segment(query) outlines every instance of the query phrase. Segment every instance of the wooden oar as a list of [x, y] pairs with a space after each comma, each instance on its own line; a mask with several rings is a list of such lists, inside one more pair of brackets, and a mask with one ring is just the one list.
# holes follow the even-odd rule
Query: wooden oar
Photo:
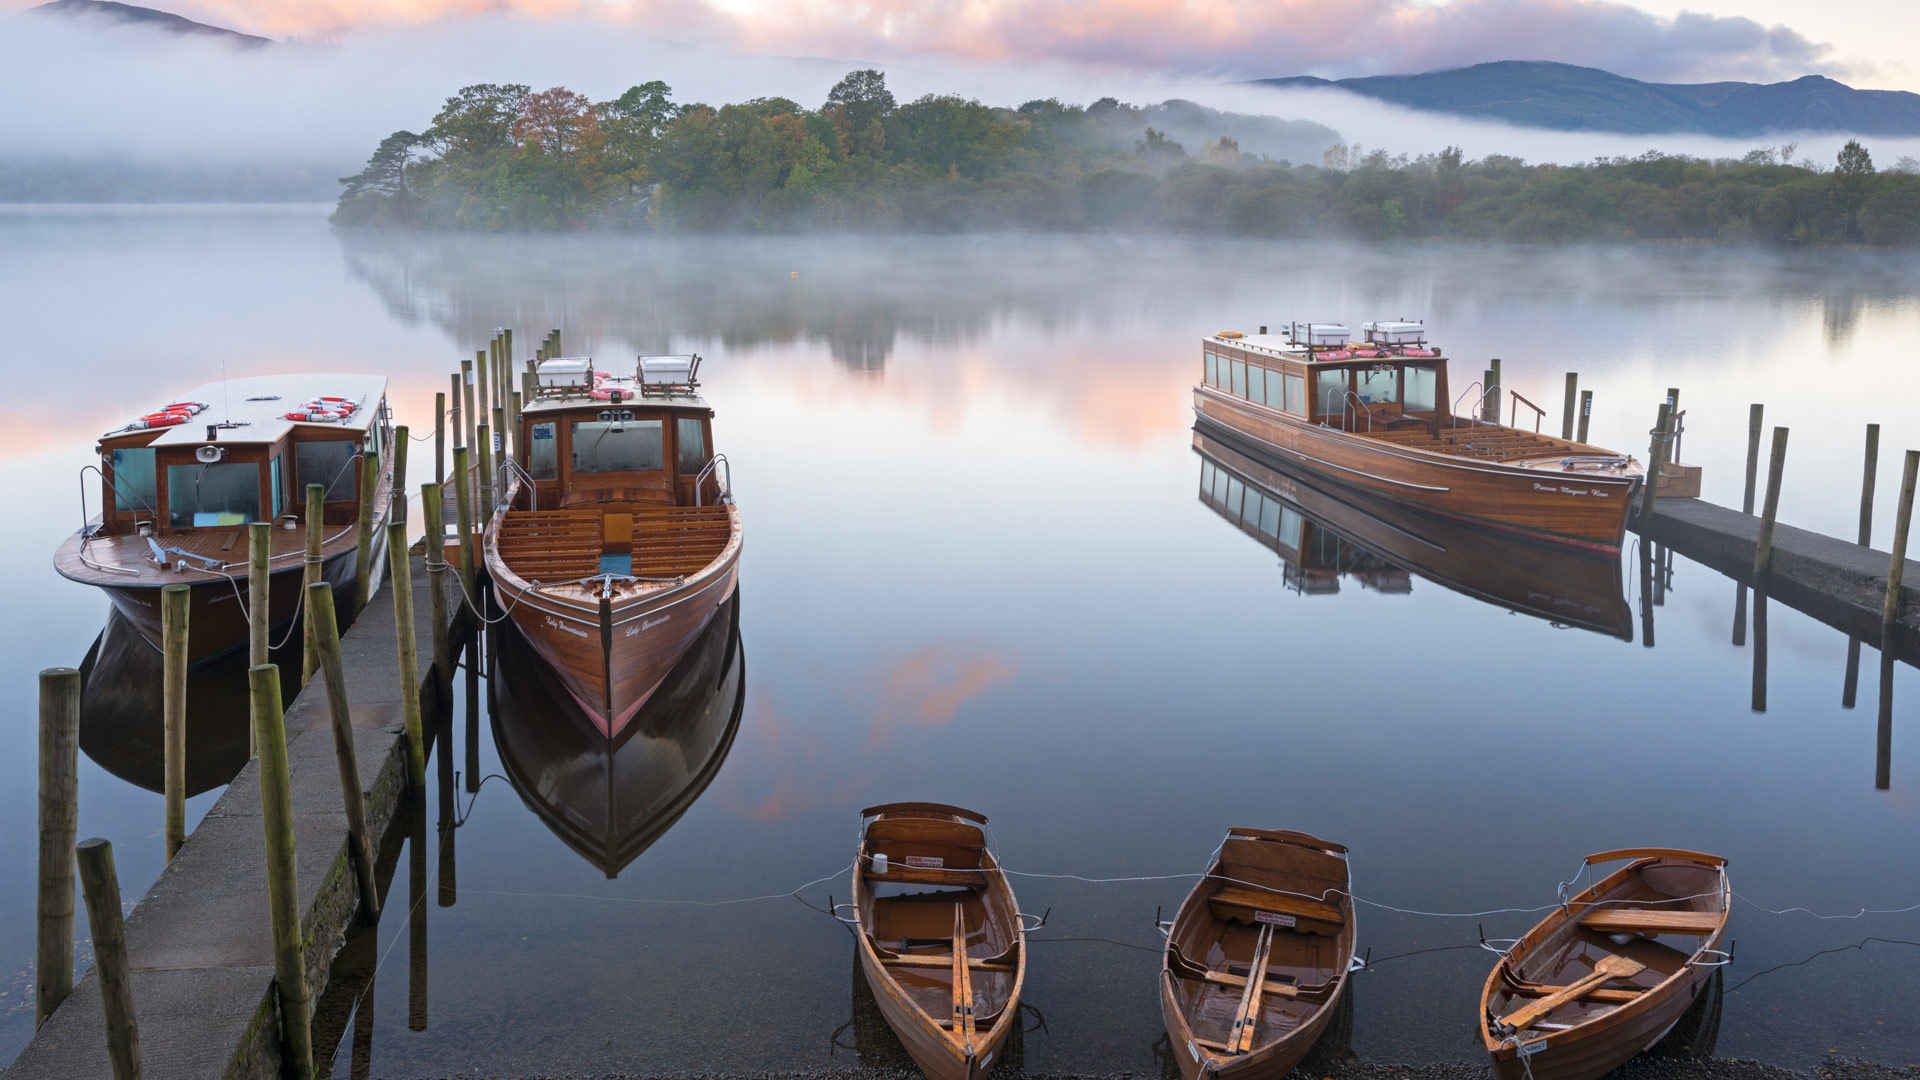
[[1610, 955], [1599, 960], [1591, 974], [1509, 1014], [1500, 1021], [1506, 1028], [1518, 1032], [1526, 1029], [1556, 1008], [1578, 998], [1587, 991], [1615, 978], [1624, 978], [1636, 975], [1645, 969], [1645, 965], [1626, 957]]

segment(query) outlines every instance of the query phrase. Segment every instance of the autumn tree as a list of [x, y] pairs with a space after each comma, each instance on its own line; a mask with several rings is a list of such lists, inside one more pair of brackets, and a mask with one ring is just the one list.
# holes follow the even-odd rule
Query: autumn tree
[[513, 126], [522, 113], [530, 88], [523, 84], [483, 84], [469, 85], [448, 98], [424, 136], [445, 154], [480, 154], [509, 147], [513, 142]]
[[596, 153], [600, 146], [601, 138], [597, 114], [589, 98], [562, 87], [555, 88], [527, 96], [511, 128], [512, 137], [522, 148], [553, 155], [578, 155]]

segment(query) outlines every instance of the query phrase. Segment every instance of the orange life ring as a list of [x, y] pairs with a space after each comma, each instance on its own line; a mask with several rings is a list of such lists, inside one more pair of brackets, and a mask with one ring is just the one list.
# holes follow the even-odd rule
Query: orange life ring
[[187, 415], [179, 413], [159, 412], [141, 417], [133, 426], [144, 428], [171, 426], [183, 423], [188, 419]]

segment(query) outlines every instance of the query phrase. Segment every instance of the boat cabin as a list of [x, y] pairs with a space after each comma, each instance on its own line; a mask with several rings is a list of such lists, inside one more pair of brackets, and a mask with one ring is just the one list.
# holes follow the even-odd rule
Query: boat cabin
[[678, 577], [698, 571], [720, 551], [730, 533], [725, 457], [713, 452], [712, 409], [698, 393], [699, 356], [640, 356], [631, 374], [600, 371], [590, 358], [556, 357], [539, 362], [531, 374], [536, 396], [521, 409], [518, 445], [523, 448], [521, 485], [501, 525], [500, 556], [522, 578], [550, 583], [605, 574], [636, 577]]
[[1293, 323], [1272, 335], [1264, 325], [1257, 334], [1221, 330], [1204, 341], [1204, 381], [1209, 387], [1317, 424], [1348, 431], [1377, 432], [1418, 425], [1437, 435], [1446, 413], [1439, 407], [1447, 398], [1446, 361], [1439, 349], [1428, 345], [1422, 323], [1401, 321], [1364, 323], [1362, 342], [1352, 343], [1347, 326], [1330, 323]]
[[315, 483], [325, 488], [325, 523], [348, 524], [358, 516], [361, 470], [355, 465], [362, 450], [384, 448], [390, 429], [385, 377], [342, 374], [292, 374], [236, 379], [201, 387], [101, 437], [98, 447], [103, 506], [95, 536], [180, 536], [216, 531], [225, 536], [254, 521], [298, 522], [304, 517], [304, 486]]

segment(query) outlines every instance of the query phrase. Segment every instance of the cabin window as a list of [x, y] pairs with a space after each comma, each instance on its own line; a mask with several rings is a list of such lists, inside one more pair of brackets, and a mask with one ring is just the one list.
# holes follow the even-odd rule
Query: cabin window
[[1409, 366], [1405, 370], [1405, 398], [1402, 408], [1407, 411], [1431, 411], [1436, 409], [1437, 375], [1435, 369]]
[[558, 480], [556, 422], [550, 421], [532, 424], [530, 430], [529, 469], [531, 477], [537, 481]]
[[150, 448], [114, 449], [111, 453], [111, 472], [116, 508], [121, 511], [145, 511], [151, 514], [157, 514], [155, 449]]
[[1217, 378], [1217, 357], [1211, 353], [1205, 353], [1204, 358], [1204, 384], [1211, 386], [1216, 384]]
[[1343, 369], [1331, 369], [1318, 372], [1315, 385], [1315, 404], [1323, 417], [1338, 416], [1344, 413], [1345, 395], [1349, 388], [1347, 371]]
[[350, 501], [355, 497], [357, 476], [351, 465], [356, 449], [355, 443], [346, 440], [300, 442], [295, 444], [295, 460], [296, 478], [303, 492], [307, 485], [322, 484], [325, 491], [324, 502]]
[[1200, 477], [1200, 490], [1203, 495], [1210, 492], [1215, 467], [1210, 461], [1203, 459]]
[[703, 421], [698, 417], [690, 418], [683, 417], [676, 420], [676, 448], [677, 468], [681, 473], [697, 475], [707, 462], [704, 436]]
[[1392, 367], [1374, 367], [1357, 372], [1358, 395], [1365, 404], [1397, 403], [1399, 399], [1398, 370]]
[[1282, 506], [1276, 499], [1264, 499], [1262, 504], [1259, 522], [1259, 529], [1262, 534], [1269, 539], [1277, 539], [1278, 530]]
[[1211, 493], [1214, 500], [1224, 506], [1226, 500], [1228, 479], [1228, 475], [1224, 469], [1216, 469], [1213, 480]]
[[1227, 511], [1236, 518], [1239, 516], [1241, 503], [1244, 493], [1244, 484], [1239, 478], [1230, 476], [1228, 480], [1226, 502]]
[[270, 487], [271, 517], [278, 518], [282, 512], [284, 503], [283, 467], [282, 455], [276, 454], [270, 460]]
[[1230, 392], [1236, 396], [1245, 396], [1246, 366], [1243, 362], [1236, 360], [1231, 362], [1230, 378], [1231, 376]]
[[1300, 415], [1306, 415], [1305, 394], [1305, 380], [1303, 376], [1289, 374], [1285, 377], [1285, 390], [1284, 407], [1286, 411]]
[[1283, 399], [1283, 377], [1281, 373], [1273, 370], [1266, 370], [1263, 374], [1263, 378], [1266, 403], [1272, 407], [1277, 408], [1282, 407]]
[[1265, 400], [1264, 382], [1262, 369], [1250, 364], [1247, 368], [1246, 389], [1246, 398], [1251, 402], [1264, 404]]
[[664, 469], [664, 422], [656, 419], [633, 421], [590, 421], [574, 422], [571, 427], [573, 471], [586, 473], [656, 471]]
[[193, 527], [242, 525], [260, 519], [260, 465], [255, 462], [230, 462], [215, 464], [168, 465], [168, 522], [171, 527]]
[[1299, 513], [1283, 506], [1280, 512], [1280, 538], [1282, 543], [1288, 547], [1297, 551], [1300, 547], [1303, 527], [1303, 519]]

